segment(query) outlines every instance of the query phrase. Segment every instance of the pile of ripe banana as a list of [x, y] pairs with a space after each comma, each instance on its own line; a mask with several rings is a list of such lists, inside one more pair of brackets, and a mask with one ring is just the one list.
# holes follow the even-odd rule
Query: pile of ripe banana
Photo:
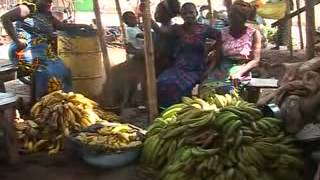
[[18, 139], [22, 141], [27, 152], [35, 152], [47, 150], [49, 154], [56, 154], [59, 150], [63, 149], [64, 144], [63, 141], [65, 137], [74, 132], [79, 132], [83, 129], [93, 124], [108, 121], [116, 121], [120, 120], [120, 117], [110, 112], [105, 112], [99, 108], [97, 103], [87, 98], [80, 94], [72, 93], [74, 92], [66, 93], [59, 91], [55, 91], [41, 98], [31, 109], [31, 115], [34, 120], [29, 120], [25, 121], [20, 119], [15, 122]]
[[77, 135], [76, 138], [78, 140], [88, 149], [93, 150], [96, 152], [121, 152], [121, 151], [142, 146], [142, 138], [143, 138], [141, 130], [133, 125], [116, 123], [104, 123], [102, 128], [98, 128], [93, 132], [82, 132]]
[[182, 103], [174, 105], [166, 109], [154, 122], [149, 128], [147, 133], [143, 151], [142, 160], [151, 167], [161, 170], [160, 179], [165, 180], [206, 180], [210, 179], [215, 180], [288, 180], [299, 179], [299, 174], [303, 165], [302, 161], [300, 160], [301, 152], [294, 144], [295, 139], [281, 131], [281, 120], [269, 117], [263, 117], [262, 113], [254, 104], [243, 101], [235, 94], [222, 96], [215, 93], [211, 98], [211, 102], [209, 103], [199, 98], [183, 98]]

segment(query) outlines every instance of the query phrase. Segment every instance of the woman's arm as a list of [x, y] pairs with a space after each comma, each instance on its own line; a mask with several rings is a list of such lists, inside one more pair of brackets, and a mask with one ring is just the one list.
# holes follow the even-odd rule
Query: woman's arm
[[221, 33], [217, 31], [214, 29], [210, 29], [208, 35], [209, 38], [215, 39], [215, 43], [214, 44], [209, 46], [208, 53], [208, 67], [206, 71], [203, 75], [203, 79], [207, 77], [208, 75], [214, 68], [219, 62], [222, 56], [222, 44]]
[[11, 39], [16, 43], [18, 47], [16, 48], [21, 49], [23, 45], [24, 46], [26, 45], [18, 39], [13, 23], [14, 22], [18, 20], [22, 20], [27, 17], [30, 13], [30, 9], [25, 5], [20, 5], [10, 10], [1, 16], [1, 20], [4, 28]]
[[154, 20], [151, 20], [152, 22], [151, 26], [154, 31], [161, 34], [166, 35], [174, 35], [174, 31], [175, 25], [171, 26], [164, 26], [160, 27]]
[[261, 58], [261, 46], [262, 37], [259, 31], [257, 30], [256, 30], [253, 37], [252, 52], [251, 59], [244, 67], [240, 69], [240, 71], [233, 75], [232, 74], [232, 79], [241, 79], [241, 78], [244, 74], [248, 72], [254, 68], [258, 66]]
[[82, 24], [75, 24], [65, 23], [61, 22], [54, 17], [53, 18], [53, 24], [55, 28], [55, 29], [60, 30], [70, 30], [79, 28], [92, 29], [92, 27], [88, 26], [90, 25]]

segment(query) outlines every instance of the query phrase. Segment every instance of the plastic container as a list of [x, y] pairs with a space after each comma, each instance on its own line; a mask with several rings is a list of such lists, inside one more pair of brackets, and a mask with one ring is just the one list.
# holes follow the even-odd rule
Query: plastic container
[[280, 119], [281, 119], [281, 112], [279, 107], [275, 104], [268, 104], [264, 106], [263, 105], [262, 109], [261, 109], [264, 115], [265, 116], [270, 117], [274, 117]]
[[101, 168], [115, 168], [125, 166], [131, 163], [136, 160], [139, 156], [141, 151], [141, 147], [133, 149], [117, 153], [113, 153], [107, 154], [109, 153], [103, 154], [97, 154], [93, 152], [87, 151], [84, 150], [82, 157], [85, 162], [93, 166]]
[[[121, 151], [122, 152], [97, 152], [92, 150], [87, 146], [81, 143], [79, 140], [75, 139], [75, 134], [72, 135], [67, 138], [66, 144], [67, 143], [69, 148], [71, 148], [71, 152], [80, 157], [87, 163], [90, 165], [100, 168], [106, 169], [110, 169], [125, 166], [135, 161], [139, 156], [141, 152], [142, 148], [142, 146]], [[94, 131], [95, 128], [99, 128], [98, 125], [97, 127], [93, 127], [87, 130], [90, 131]]]

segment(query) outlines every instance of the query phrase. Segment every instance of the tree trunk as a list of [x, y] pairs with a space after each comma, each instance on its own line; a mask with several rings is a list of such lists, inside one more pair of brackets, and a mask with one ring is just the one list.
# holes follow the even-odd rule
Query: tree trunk
[[149, 116], [149, 123], [151, 123], [158, 115], [158, 107], [157, 98], [156, 83], [154, 55], [154, 49], [152, 40], [151, 27], [151, 23], [150, 4], [150, 0], [144, 0], [145, 6], [145, 8], [143, 12], [143, 17], [144, 35], [145, 39], [144, 46], [145, 60], [147, 79], [147, 92], [148, 96]]

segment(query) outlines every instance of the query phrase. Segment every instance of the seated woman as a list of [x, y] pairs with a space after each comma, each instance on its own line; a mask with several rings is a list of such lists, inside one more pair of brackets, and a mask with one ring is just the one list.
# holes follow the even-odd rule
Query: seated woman
[[230, 8], [229, 16], [230, 26], [225, 28], [221, 30], [222, 46], [222, 57], [219, 62], [211, 62], [208, 69], [206, 73], [208, 76], [206, 80], [202, 83], [202, 87], [211, 86], [221, 86], [230, 85], [232, 80], [243, 80], [250, 79], [251, 77], [250, 71], [254, 68], [258, 66], [260, 60], [261, 50], [261, 35], [259, 31], [253, 28], [245, 26], [246, 21], [254, 16], [255, 12], [255, 8], [248, 3], [241, 0], [236, 0]]
[[[1, 19], [4, 27], [10, 37], [13, 41], [9, 50], [9, 57], [12, 62], [30, 73], [34, 73], [33, 77], [35, 78], [35, 98], [37, 99], [50, 92], [61, 89], [68, 91], [72, 90], [72, 82], [70, 70], [66, 68], [61, 59], [58, 58], [54, 52], [52, 45], [54, 37], [54, 29], [63, 30], [82, 27], [85, 28], [89, 28], [90, 27], [85, 25], [67, 24], [62, 23], [55, 18], [53, 16], [50, 10], [52, 2], [52, 0], [36, 0], [33, 2], [24, 2], [2, 15]], [[13, 22], [17, 22], [14, 29]]]
[[211, 38], [217, 40], [220, 45], [220, 35], [217, 31], [206, 25], [196, 23], [197, 11], [196, 6], [192, 3], [184, 3], [181, 8], [181, 15], [184, 21], [183, 25], [177, 25], [161, 28], [153, 21], [153, 27], [155, 31], [177, 39], [176, 55], [176, 59], [172, 65], [159, 75], [157, 82], [158, 99], [160, 107], [163, 108], [167, 107], [180, 101], [182, 96], [190, 96], [193, 88], [195, 84], [198, 84], [206, 68], [206, 63], [207, 55], [205, 46], [206, 38]]

